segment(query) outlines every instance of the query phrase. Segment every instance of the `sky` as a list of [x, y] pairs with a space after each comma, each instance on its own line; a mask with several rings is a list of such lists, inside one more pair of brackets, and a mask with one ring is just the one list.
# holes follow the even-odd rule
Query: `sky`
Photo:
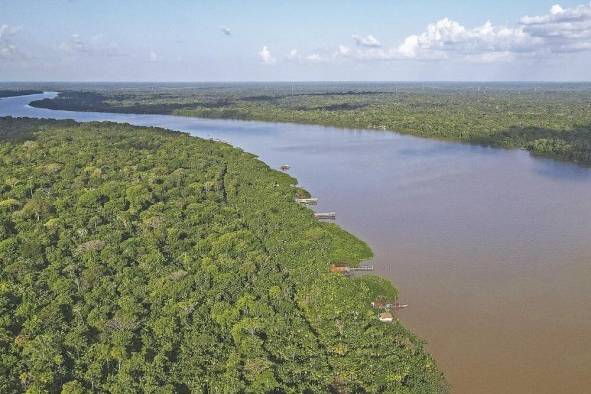
[[420, 0], [311, 1], [305, 0], [232, 1], [182, 0], [0, 0], [0, 81], [453, 81], [591, 81], [591, 1], [552, 0], [466, 0], [462, 1]]

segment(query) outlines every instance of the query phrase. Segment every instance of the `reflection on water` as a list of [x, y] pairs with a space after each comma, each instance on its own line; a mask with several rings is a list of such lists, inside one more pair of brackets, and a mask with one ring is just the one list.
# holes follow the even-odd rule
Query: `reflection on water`
[[422, 139], [384, 132], [338, 129], [318, 126], [196, 119], [168, 116], [82, 113], [36, 109], [25, 106], [32, 97], [0, 100], [0, 115], [105, 120], [166, 127], [206, 138], [219, 138], [256, 154], [274, 168], [285, 163], [292, 165], [292, 174], [320, 200], [318, 209], [336, 211], [339, 223], [368, 242], [375, 252], [374, 264], [378, 272], [392, 279], [401, 291], [403, 300], [411, 305], [399, 317], [429, 344], [429, 348], [457, 392], [484, 393], [515, 392], [580, 392], [581, 388], [591, 386], [591, 242], [591, 170], [566, 163], [534, 158], [520, 150], [501, 150]]
[[591, 172], [589, 168], [585, 168], [574, 164], [565, 163], [561, 166], [557, 166], [555, 162], [545, 159], [532, 161], [532, 170], [542, 176], [553, 178], [558, 181], [572, 182], [573, 181], [589, 182], [591, 179]]

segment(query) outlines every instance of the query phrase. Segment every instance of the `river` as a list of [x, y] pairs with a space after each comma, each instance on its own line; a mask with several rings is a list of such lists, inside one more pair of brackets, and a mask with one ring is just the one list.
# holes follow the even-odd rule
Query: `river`
[[375, 254], [373, 261], [377, 273], [390, 278], [401, 291], [401, 300], [410, 306], [398, 314], [403, 323], [428, 342], [428, 347], [456, 393], [580, 393], [591, 386], [591, 169], [551, 160], [534, 158], [524, 151], [496, 149], [424, 139], [389, 132], [357, 130], [305, 125], [202, 119], [162, 115], [138, 115], [58, 111], [33, 108], [27, 105], [30, 101], [56, 95], [47, 93], [0, 100], [0, 115], [117, 122], [164, 127], [207, 138], [218, 138], [256, 154], [270, 166], [291, 165], [290, 173], [320, 201], [317, 209], [336, 211], [338, 224], [368, 242]]

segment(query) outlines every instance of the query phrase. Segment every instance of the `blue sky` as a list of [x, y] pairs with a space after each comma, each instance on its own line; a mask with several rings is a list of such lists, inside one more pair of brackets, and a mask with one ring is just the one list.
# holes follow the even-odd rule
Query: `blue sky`
[[0, 80], [153, 81], [353, 80], [590, 80], [591, 50], [591, 3], [584, 1], [529, 0], [519, 1], [429, 1], [425, 0], [355, 1], [222, 1], [78, 0], [16, 1], [0, 0]]

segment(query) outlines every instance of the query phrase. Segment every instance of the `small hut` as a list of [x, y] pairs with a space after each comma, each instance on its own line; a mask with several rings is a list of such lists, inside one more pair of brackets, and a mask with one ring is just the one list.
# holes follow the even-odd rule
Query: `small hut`
[[330, 268], [330, 272], [335, 273], [347, 274], [350, 272], [350, 268], [348, 265], [342, 264], [331, 264]]
[[383, 312], [378, 315], [378, 319], [382, 322], [390, 323], [393, 322], [393, 316], [391, 313], [387, 312]]

